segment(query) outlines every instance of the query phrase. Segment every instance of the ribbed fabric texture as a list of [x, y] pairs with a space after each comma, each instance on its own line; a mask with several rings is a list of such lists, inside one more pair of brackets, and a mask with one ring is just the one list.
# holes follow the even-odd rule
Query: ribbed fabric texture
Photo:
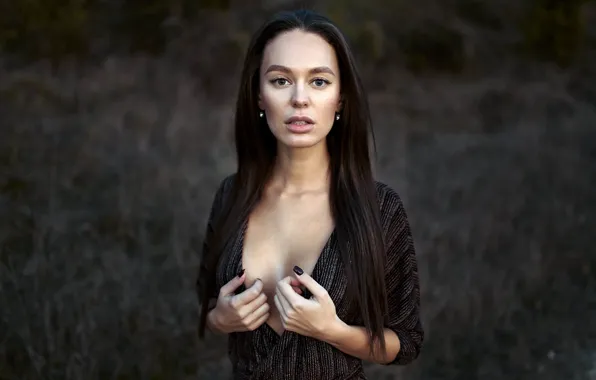
[[[253, 332], [230, 333], [228, 350], [235, 380], [303, 380], [339, 380], [366, 379], [360, 359], [346, 354], [324, 342], [287, 331], [280, 336], [265, 323]], [[424, 337], [424, 333], [419, 316], [420, 304], [419, 282], [416, 256], [408, 219], [401, 200], [397, 193], [384, 183], [376, 182], [376, 186], [387, 253], [386, 281], [389, 310], [389, 322], [386, 327], [392, 329], [400, 339], [401, 349], [394, 361], [389, 364], [402, 365], [412, 362], [419, 354]], [[362, 325], [360, 317], [344, 298], [347, 282], [335, 234], [331, 234], [315, 266], [312, 277], [327, 290], [336, 307], [338, 316], [349, 325]], [[216, 275], [216, 290], [234, 277], [241, 268], [242, 248], [247, 225], [245, 220], [242, 228], [238, 233], [231, 249], [220, 257]], [[208, 232], [212, 227], [212, 221], [227, 198], [234, 176], [224, 179], [217, 192], [208, 223]]]

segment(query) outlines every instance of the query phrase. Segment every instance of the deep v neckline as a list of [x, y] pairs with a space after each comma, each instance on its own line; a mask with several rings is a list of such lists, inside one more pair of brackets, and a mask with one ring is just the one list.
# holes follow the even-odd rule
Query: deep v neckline
[[[334, 225], [331, 233], [327, 239], [316, 261], [312, 271], [311, 276], [315, 281], [328, 290], [331, 283], [324, 281], [320, 282], [319, 268], [324, 264], [324, 260], [327, 260], [328, 252], [332, 246], [332, 243], [336, 234], [336, 226]], [[239, 247], [233, 260], [236, 264], [234, 268], [234, 273], [239, 273], [243, 268], [244, 249], [246, 232], [247, 232], [250, 215], [250, 213], [244, 220], [236, 240], [236, 246]], [[284, 330], [280, 335], [266, 320], [261, 327], [269, 330], [275, 334], [280, 339], [287, 335], [288, 331]]]

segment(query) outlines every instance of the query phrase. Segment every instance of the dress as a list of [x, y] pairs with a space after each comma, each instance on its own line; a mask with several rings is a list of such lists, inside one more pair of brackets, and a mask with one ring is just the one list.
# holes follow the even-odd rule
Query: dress
[[[232, 364], [234, 380], [287, 380], [316, 379], [337, 380], [366, 379], [360, 359], [346, 354], [327, 343], [288, 331], [280, 335], [265, 323], [254, 331], [228, 334], [228, 353]], [[419, 317], [420, 297], [417, 262], [409, 224], [401, 199], [393, 189], [385, 184], [377, 181], [376, 187], [387, 254], [386, 270], [385, 274], [388, 298], [389, 323], [386, 327], [392, 329], [399, 337], [401, 348], [396, 358], [388, 365], [403, 365], [411, 362], [418, 357], [424, 337], [424, 331]], [[345, 300], [347, 280], [340, 257], [335, 233], [333, 231], [313, 269], [312, 277], [326, 289], [336, 306], [337, 315], [349, 325], [362, 325], [359, 317]], [[216, 279], [216, 290], [220, 288], [234, 277], [241, 268], [243, 240], [247, 225], [245, 220], [231, 249], [221, 255], [217, 268]], [[212, 228], [211, 223], [230, 191], [234, 175], [223, 180], [216, 194], [207, 228]]]

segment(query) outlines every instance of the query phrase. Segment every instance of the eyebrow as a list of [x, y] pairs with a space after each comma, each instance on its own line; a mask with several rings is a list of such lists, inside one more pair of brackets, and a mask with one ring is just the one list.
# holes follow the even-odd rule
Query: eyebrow
[[[319, 66], [321, 67], [316, 67], [309, 70], [309, 73], [312, 74], [327, 73], [332, 75], [335, 76], [335, 74], [332, 69], [326, 66]], [[274, 71], [278, 71], [287, 73], [291, 73], [291, 69], [285, 66], [279, 65], [274, 65], [276, 64], [269, 66], [265, 73], [265, 74]]]

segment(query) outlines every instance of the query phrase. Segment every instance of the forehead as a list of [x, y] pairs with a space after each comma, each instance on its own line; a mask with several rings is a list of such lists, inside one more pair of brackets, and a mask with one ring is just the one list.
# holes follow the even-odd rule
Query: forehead
[[336, 72], [337, 68], [337, 60], [335, 52], [332, 46], [324, 39], [316, 34], [293, 29], [293, 31], [282, 33], [269, 42], [264, 51], [262, 67], [265, 68], [272, 64], [285, 66], [297, 70], [307, 70], [314, 67], [327, 66]]

